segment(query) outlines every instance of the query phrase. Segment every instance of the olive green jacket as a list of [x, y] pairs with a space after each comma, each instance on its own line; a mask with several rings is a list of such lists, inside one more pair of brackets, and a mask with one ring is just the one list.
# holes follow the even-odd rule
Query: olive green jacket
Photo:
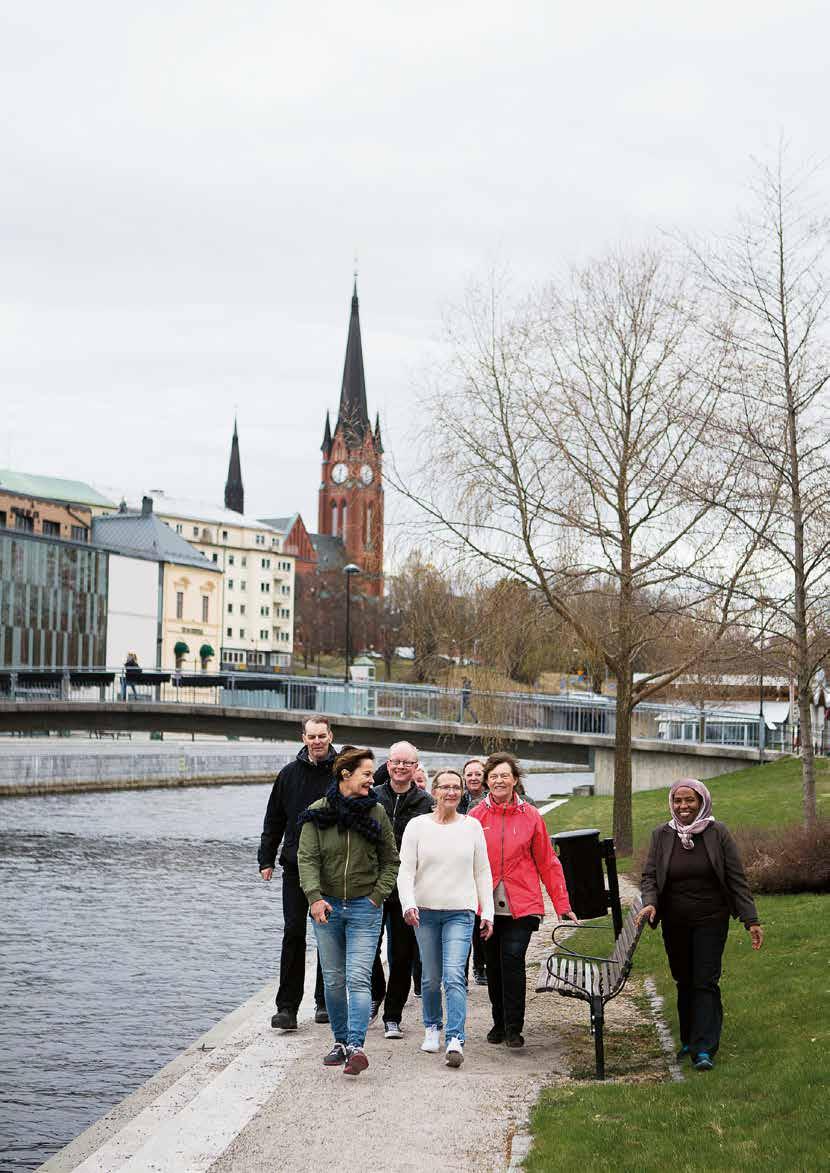
[[[322, 829], [310, 821], [303, 824], [299, 840], [298, 859], [300, 885], [311, 905], [322, 897], [345, 899], [368, 897], [380, 907], [394, 888], [399, 867], [399, 859], [391, 824], [383, 807], [379, 803], [371, 809], [371, 816], [380, 824], [382, 833], [378, 844], [372, 843], [357, 831], [340, 829], [336, 826]], [[314, 810], [328, 805], [328, 799], [322, 798], [309, 807]]]

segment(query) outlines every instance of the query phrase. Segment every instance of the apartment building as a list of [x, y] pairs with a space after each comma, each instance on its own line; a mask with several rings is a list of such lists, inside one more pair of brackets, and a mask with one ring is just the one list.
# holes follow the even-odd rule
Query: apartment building
[[222, 617], [220, 666], [224, 669], [269, 671], [290, 669], [293, 655], [294, 619], [295, 557], [283, 551], [283, 535], [267, 524], [237, 512], [203, 501], [172, 497], [158, 490], [150, 490], [155, 513], [192, 546], [199, 550], [222, 571], [220, 611]]

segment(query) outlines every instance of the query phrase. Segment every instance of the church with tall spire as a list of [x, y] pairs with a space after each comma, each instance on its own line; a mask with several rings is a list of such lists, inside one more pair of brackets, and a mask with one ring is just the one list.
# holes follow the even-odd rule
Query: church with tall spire
[[380, 598], [383, 593], [384, 490], [382, 480], [382, 445], [379, 415], [372, 426], [368, 412], [356, 276], [355, 276], [338, 413], [333, 430], [327, 411], [322, 444], [322, 470], [318, 501], [318, 531], [320, 537], [341, 539], [347, 561], [359, 565], [363, 576], [359, 583], [360, 593]]
[[224, 493], [225, 508], [240, 514], [244, 514], [244, 488], [242, 478], [238, 434], [236, 417], [235, 416], [228, 472]]

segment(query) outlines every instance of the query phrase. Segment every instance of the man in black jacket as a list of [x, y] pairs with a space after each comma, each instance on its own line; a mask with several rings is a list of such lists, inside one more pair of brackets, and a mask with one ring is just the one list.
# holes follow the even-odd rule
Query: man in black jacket
[[[399, 1039], [403, 1037], [400, 1025], [404, 1006], [410, 993], [413, 963], [417, 957], [417, 943], [413, 929], [404, 922], [396, 886], [384, 904], [384, 920], [389, 946], [389, 977], [386, 985], [383, 1016], [386, 1039]], [[414, 817], [432, 812], [433, 804], [431, 796], [415, 784], [414, 777], [419, 764], [417, 750], [409, 742], [400, 742], [390, 747], [387, 779], [375, 787], [375, 792], [392, 822], [396, 843], [399, 850], [406, 825]], [[382, 997], [382, 968], [378, 953], [373, 974], [373, 1002], [379, 1002]], [[376, 781], [381, 777], [385, 767], [381, 766], [375, 775]]]
[[[280, 841], [283, 847], [279, 858], [282, 869], [283, 936], [280, 963], [280, 979], [276, 999], [277, 1013], [272, 1016], [271, 1027], [289, 1030], [297, 1029], [297, 1013], [303, 995], [306, 966], [306, 936], [308, 916], [308, 903], [300, 886], [297, 859], [299, 837], [298, 816], [313, 803], [324, 796], [332, 780], [332, 767], [336, 755], [332, 745], [333, 736], [328, 718], [314, 714], [304, 719], [302, 733], [303, 747], [294, 761], [282, 768], [274, 784], [267, 807], [258, 855], [259, 870], [263, 880], [271, 881]], [[315, 988], [316, 1022], [328, 1022], [322, 975], [318, 958]]]

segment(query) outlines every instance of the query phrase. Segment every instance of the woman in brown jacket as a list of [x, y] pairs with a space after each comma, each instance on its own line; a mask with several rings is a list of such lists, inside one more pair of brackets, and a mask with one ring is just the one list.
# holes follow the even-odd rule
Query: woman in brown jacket
[[731, 916], [741, 920], [750, 933], [754, 950], [762, 948], [763, 932], [735, 842], [726, 827], [711, 816], [711, 797], [707, 788], [697, 779], [682, 779], [672, 785], [668, 794], [671, 819], [654, 830], [641, 880], [643, 906], [639, 918], [655, 925], [659, 919], [671, 972], [676, 983], [681, 1046], [677, 1059], [691, 1055], [696, 1070], [711, 1070], [719, 1044], [723, 1017], [719, 983], [722, 957]]

